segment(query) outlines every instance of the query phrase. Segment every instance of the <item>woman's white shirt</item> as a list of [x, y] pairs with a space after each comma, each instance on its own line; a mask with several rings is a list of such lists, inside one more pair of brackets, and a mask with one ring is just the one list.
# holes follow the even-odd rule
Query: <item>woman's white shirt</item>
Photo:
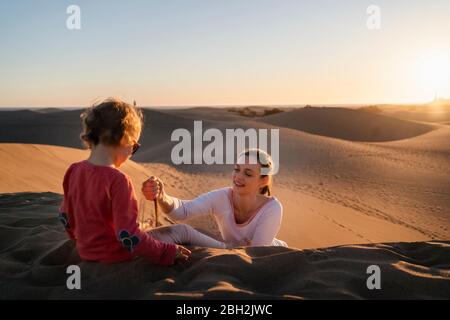
[[260, 207], [246, 223], [242, 224], [237, 224], [235, 218], [233, 205], [231, 199], [232, 188], [226, 187], [208, 192], [192, 200], [182, 200], [172, 196], [174, 203], [174, 208], [168, 215], [175, 220], [183, 220], [203, 215], [211, 214], [215, 216], [217, 222], [224, 242], [240, 241], [246, 239], [251, 240], [251, 246], [263, 246], [280, 245], [280, 240], [275, 239], [281, 225], [283, 208], [280, 202], [277, 198], [272, 196], [265, 204]]

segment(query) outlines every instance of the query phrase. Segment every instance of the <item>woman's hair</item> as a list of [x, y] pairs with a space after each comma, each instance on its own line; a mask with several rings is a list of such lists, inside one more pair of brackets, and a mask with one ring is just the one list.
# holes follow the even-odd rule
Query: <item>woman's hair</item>
[[272, 176], [270, 173], [273, 169], [273, 162], [272, 158], [265, 150], [259, 149], [254, 148], [252, 149], [248, 149], [243, 151], [238, 157], [244, 156], [257, 158], [257, 162], [261, 167], [268, 174], [261, 174], [260, 178], [268, 177], [268, 184], [260, 189], [260, 194], [271, 196]]
[[81, 116], [83, 130], [80, 136], [81, 140], [90, 148], [100, 143], [112, 146], [117, 146], [123, 143], [131, 143], [133, 139], [137, 139], [141, 132], [143, 124], [143, 116], [141, 110], [121, 100], [113, 98], [109, 98], [98, 104], [95, 104], [83, 112]]

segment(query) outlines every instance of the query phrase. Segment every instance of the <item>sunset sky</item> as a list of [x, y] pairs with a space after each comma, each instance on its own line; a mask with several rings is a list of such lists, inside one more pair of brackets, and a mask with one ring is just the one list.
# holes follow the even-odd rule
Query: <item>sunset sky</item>
[[[441, 97], [450, 97], [450, 0], [370, 0], [309, 0], [133, 0], [127, 1], [105, 0], [68, 1], [34, 0], [6, 1], [0, 1], [0, 107], [84, 106], [96, 100], [111, 96], [137, 101], [142, 106], [245, 105], [391, 103], [422, 102], [433, 99], [436, 94]], [[81, 30], [68, 30], [66, 7], [76, 3], [81, 9]], [[365, 24], [369, 16], [365, 10], [373, 3], [381, 8], [381, 30], [369, 30]]]

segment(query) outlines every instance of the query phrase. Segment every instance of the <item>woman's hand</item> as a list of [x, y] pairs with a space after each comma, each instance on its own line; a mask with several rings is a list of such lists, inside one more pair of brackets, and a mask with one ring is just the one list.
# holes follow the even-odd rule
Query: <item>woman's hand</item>
[[191, 254], [191, 251], [184, 247], [179, 245], [176, 245], [177, 249], [175, 259], [178, 260], [183, 261], [187, 261], [189, 258]]
[[162, 180], [152, 175], [149, 179], [143, 182], [141, 191], [147, 200], [155, 201], [156, 200], [164, 213], [169, 213], [173, 210], [174, 206], [174, 201], [171, 196], [167, 195], [165, 192], [165, 188]]
[[143, 182], [141, 190], [147, 200], [159, 200], [163, 198], [165, 193], [164, 192], [164, 185], [162, 181], [162, 180], [157, 177], [153, 176], [152, 175], [149, 179]]

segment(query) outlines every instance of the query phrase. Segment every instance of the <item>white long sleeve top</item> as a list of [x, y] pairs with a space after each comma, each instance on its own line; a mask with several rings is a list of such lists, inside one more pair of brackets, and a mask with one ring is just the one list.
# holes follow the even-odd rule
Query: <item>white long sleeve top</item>
[[239, 241], [246, 239], [251, 240], [251, 246], [257, 246], [286, 245], [284, 242], [275, 238], [281, 226], [283, 208], [280, 202], [277, 198], [272, 196], [268, 201], [254, 212], [248, 221], [242, 224], [236, 223], [233, 204], [231, 199], [232, 191], [232, 187], [226, 187], [208, 192], [192, 200], [182, 200], [172, 196], [174, 203], [174, 208], [168, 215], [175, 220], [183, 220], [207, 214], [213, 214], [218, 224], [224, 242]]

